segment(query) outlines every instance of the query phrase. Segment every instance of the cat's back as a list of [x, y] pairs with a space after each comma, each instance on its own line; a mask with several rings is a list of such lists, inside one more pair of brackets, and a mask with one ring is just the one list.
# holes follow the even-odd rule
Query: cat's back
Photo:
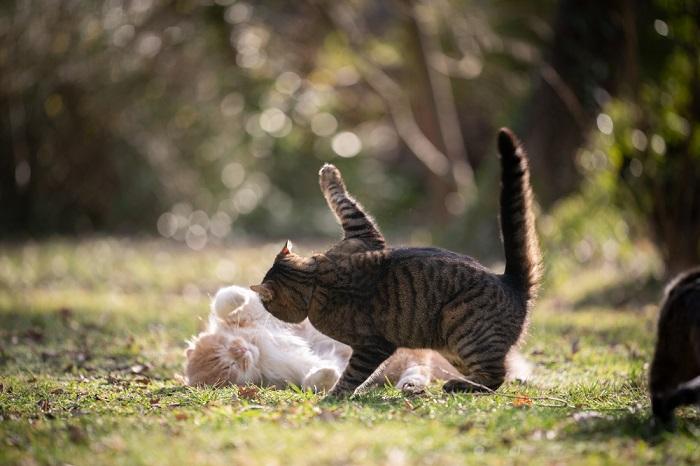
[[660, 329], [665, 323], [676, 322], [680, 325], [700, 326], [700, 266], [680, 275], [668, 285], [662, 305], [660, 316]]
[[452, 263], [465, 263], [470, 265], [474, 265], [484, 268], [474, 258], [445, 249], [434, 247], [401, 247], [397, 248], [389, 249], [387, 257], [392, 263], [401, 263], [417, 261], [440, 261]]
[[387, 254], [387, 265], [384, 269], [405, 275], [407, 271], [415, 278], [423, 277], [429, 281], [439, 277], [460, 282], [469, 278], [476, 278], [480, 280], [496, 278], [489, 270], [472, 257], [444, 249], [431, 247], [408, 247], [389, 250]]
[[700, 268], [694, 268], [680, 275], [669, 284], [662, 302], [658, 322], [656, 346], [650, 370], [650, 390], [653, 395], [658, 395], [700, 374]]

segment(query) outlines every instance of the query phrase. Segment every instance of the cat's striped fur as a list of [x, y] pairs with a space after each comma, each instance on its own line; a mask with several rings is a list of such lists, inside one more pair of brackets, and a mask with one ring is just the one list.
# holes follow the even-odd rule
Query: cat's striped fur
[[675, 408], [687, 404], [700, 403], [700, 268], [696, 268], [681, 275], [668, 285], [665, 298], [662, 303], [658, 323], [658, 333], [655, 352], [650, 369], [649, 386], [654, 417], [663, 424], [672, 421]]
[[[540, 252], [535, 232], [528, 164], [524, 151], [509, 130], [502, 129], [499, 136], [502, 170], [501, 217], [506, 263], [505, 274], [492, 273], [470, 257], [437, 248], [419, 248], [377, 249], [363, 252], [319, 254], [306, 258], [294, 254], [285, 245], [261, 284], [252, 288], [260, 294], [266, 308], [279, 319], [297, 323], [308, 316], [313, 325], [322, 332], [353, 347], [353, 354], [341, 379], [331, 394], [344, 394], [354, 391], [399, 347], [438, 349], [468, 380], [454, 379], [445, 384], [446, 391], [496, 389], [504, 381], [506, 356], [522, 335], [540, 278]], [[327, 199], [346, 230], [346, 239], [371, 243], [383, 238], [372, 221], [347, 195], [341, 181], [324, 186], [324, 170], [340, 178], [339, 172], [332, 167], [321, 171], [321, 184]], [[361, 235], [353, 238], [352, 230]]]

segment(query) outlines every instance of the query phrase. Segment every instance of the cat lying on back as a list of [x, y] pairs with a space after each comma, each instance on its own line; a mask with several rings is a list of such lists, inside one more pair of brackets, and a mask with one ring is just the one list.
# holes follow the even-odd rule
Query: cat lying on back
[[700, 402], [700, 268], [696, 268], [681, 275], [669, 284], [660, 312], [658, 324], [658, 333], [654, 357], [651, 365], [649, 383], [653, 414], [656, 420], [662, 424], [668, 424], [672, 422], [676, 407]]
[[371, 376], [399, 347], [436, 349], [463, 375], [451, 379], [443, 386], [446, 391], [496, 390], [505, 380], [507, 356], [521, 339], [540, 279], [540, 252], [535, 230], [527, 158], [519, 143], [509, 130], [500, 131], [498, 142], [502, 165], [501, 222], [506, 262], [505, 273], [492, 273], [471, 257], [436, 248], [409, 248], [387, 249], [382, 235], [374, 222], [347, 192], [339, 171], [331, 165], [324, 166], [319, 174], [321, 189], [343, 228], [345, 235], [341, 243], [324, 254], [317, 254], [307, 258], [294, 254], [288, 244], [280, 252], [260, 285], [250, 287], [259, 294], [266, 309], [283, 321], [297, 324], [308, 318], [319, 331], [352, 347], [353, 353], [341, 379], [330, 393], [334, 395], [348, 394], [374, 381]]
[[305, 389], [329, 390], [336, 382], [349, 355], [349, 348], [331, 341], [317, 332], [308, 321], [297, 324], [289, 324], [279, 321], [266, 312], [256, 294], [245, 288], [233, 286], [219, 290], [212, 302], [207, 328], [191, 340], [186, 351], [185, 377], [188, 385], [209, 385], [216, 386], [234, 384], [243, 385], [249, 383], [283, 388], [290, 382]]
[[[219, 290], [214, 299], [206, 330], [191, 340], [186, 355], [185, 375], [187, 384], [196, 386], [209, 385], [213, 386], [255, 384], [282, 388], [291, 383], [306, 389], [317, 391], [328, 391], [335, 385], [346, 366], [351, 352], [350, 347], [329, 338], [319, 332], [306, 319], [298, 324], [289, 324], [278, 320], [266, 312], [257, 295], [249, 289], [233, 286]], [[395, 354], [376, 377], [376, 383], [390, 382], [406, 392], [421, 392], [432, 380], [452, 378], [456, 372], [439, 354], [432, 351], [402, 349]]]

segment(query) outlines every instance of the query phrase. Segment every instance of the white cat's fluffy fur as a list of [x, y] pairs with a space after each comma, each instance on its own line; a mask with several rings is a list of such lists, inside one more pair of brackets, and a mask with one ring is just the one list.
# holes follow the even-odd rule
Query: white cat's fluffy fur
[[337, 381], [349, 358], [350, 348], [317, 332], [307, 320], [299, 324], [287, 324], [275, 318], [265, 310], [256, 293], [246, 288], [231, 286], [218, 291], [211, 304], [211, 310], [206, 329], [190, 341], [186, 354], [185, 376], [188, 385], [217, 385], [254, 383], [282, 388], [290, 383], [306, 389], [329, 390]]

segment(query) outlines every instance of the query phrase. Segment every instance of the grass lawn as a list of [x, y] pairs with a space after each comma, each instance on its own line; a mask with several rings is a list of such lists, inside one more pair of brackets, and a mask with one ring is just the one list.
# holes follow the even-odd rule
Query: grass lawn
[[445, 395], [437, 385], [424, 396], [406, 398], [390, 386], [355, 399], [330, 402], [300, 390], [236, 389], [189, 389], [178, 380], [185, 339], [197, 331], [211, 296], [221, 285], [258, 283], [279, 246], [213, 248], [197, 253], [168, 242], [97, 239], [79, 242], [60, 241], [0, 246], [0, 465], [17, 464], [145, 464], [229, 465], [384, 464], [700, 464], [700, 414], [692, 407], [679, 412], [678, 433], [657, 435], [650, 431], [646, 379], [647, 362], [651, 356], [656, 305], [630, 304], [612, 309], [594, 296], [621, 274], [606, 269], [584, 270], [545, 291], [535, 310], [524, 355], [535, 364], [534, 378], [526, 384], [506, 383], [495, 396]]

